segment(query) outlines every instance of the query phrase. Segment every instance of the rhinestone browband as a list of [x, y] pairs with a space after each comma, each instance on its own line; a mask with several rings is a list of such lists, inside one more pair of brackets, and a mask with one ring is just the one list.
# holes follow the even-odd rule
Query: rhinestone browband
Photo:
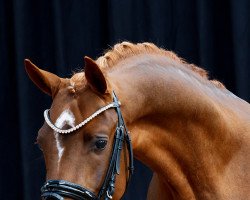
[[54, 131], [59, 133], [62, 134], [67, 134], [73, 132], [77, 130], [86, 124], [100, 114], [105, 111], [111, 108], [114, 108], [119, 106], [120, 105], [120, 101], [118, 106], [117, 103], [113, 102], [101, 108], [94, 113], [89, 117], [76, 126], [69, 129], [64, 130], [60, 129], [53, 124], [50, 119], [49, 114], [49, 109], [46, 109], [44, 112], [44, 117], [46, 122]]

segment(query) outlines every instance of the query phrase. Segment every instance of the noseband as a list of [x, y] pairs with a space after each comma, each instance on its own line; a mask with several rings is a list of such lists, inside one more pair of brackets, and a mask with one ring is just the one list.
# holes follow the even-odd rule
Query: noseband
[[109, 164], [104, 181], [97, 195], [96, 195], [91, 191], [77, 184], [62, 180], [49, 180], [42, 186], [41, 191], [41, 197], [45, 200], [49, 200], [53, 199], [58, 200], [62, 200], [67, 197], [77, 200], [100, 200], [102, 199], [107, 200], [111, 199], [114, 193], [115, 187], [116, 175], [120, 173], [120, 156], [124, 141], [128, 151], [129, 155], [129, 168], [128, 166], [129, 175], [126, 184], [126, 189], [131, 178], [133, 171], [134, 167], [133, 162], [133, 155], [132, 146], [128, 131], [125, 124], [120, 108], [120, 103], [117, 98], [113, 91], [113, 102], [102, 108], [97, 111], [88, 118], [75, 127], [67, 130], [62, 130], [56, 127], [51, 121], [49, 117], [49, 110], [45, 110], [44, 115], [46, 123], [55, 131], [59, 133], [64, 134], [70, 133], [80, 128], [98, 115], [106, 110], [111, 108], [115, 108], [118, 117], [118, 121], [115, 134], [114, 142]]

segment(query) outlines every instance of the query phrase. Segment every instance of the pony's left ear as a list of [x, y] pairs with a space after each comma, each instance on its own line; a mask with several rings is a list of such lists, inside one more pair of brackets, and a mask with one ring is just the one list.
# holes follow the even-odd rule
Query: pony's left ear
[[86, 79], [88, 84], [90, 85], [91, 89], [101, 94], [105, 94], [107, 90], [107, 83], [105, 78], [101, 70], [96, 62], [90, 58], [86, 56], [84, 57], [85, 65], [85, 69], [84, 67], [85, 75]]
[[44, 92], [53, 97], [56, 93], [58, 89], [58, 87], [61, 81], [59, 77], [58, 76], [54, 74], [41, 69], [40, 69], [28, 59], [26, 59], [24, 60], [25, 68], [27, 73], [30, 78], [34, 83], [36, 85]]

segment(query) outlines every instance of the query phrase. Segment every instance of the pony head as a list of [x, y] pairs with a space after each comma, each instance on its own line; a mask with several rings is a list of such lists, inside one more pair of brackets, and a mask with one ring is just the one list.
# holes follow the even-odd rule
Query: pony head
[[[106, 191], [110, 198], [113, 194], [108, 194], [108, 185], [110, 181], [107, 177], [119, 173], [116, 183], [116, 192], [113, 199], [120, 199], [126, 188], [126, 180], [125, 151], [117, 152], [115, 156], [122, 155], [114, 161], [112, 161], [116, 142], [114, 138], [117, 133], [117, 125], [119, 116], [116, 112], [119, 106], [112, 93], [112, 89], [105, 75], [101, 70], [97, 63], [89, 57], [84, 57], [85, 65], [84, 72], [75, 74], [69, 79], [65, 78], [61, 78], [54, 74], [40, 69], [29, 60], [25, 59], [25, 68], [30, 78], [40, 90], [51, 96], [53, 101], [50, 110], [45, 112], [45, 118], [46, 122], [41, 128], [38, 133], [37, 141], [42, 150], [44, 155], [47, 173], [47, 184], [50, 184], [45, 190], [55, 184], [60, 188], [64, 183], [68, 187], [71, 183], [75, 184], [74, 189], [82, 187], [87, 199], [91, 199], [88, 195], [93, 196], [93, 198], [100, 196]], [[65, 182], [55, 182], [48, 180], [65, 180]], [[121, 148], [124, 142], [120, 142], [118, 146]], [[110, 161], [116, 163], [111, 166]], [[120, 158], [122, 163], [120, 168]], [[101, 192], [100, 190], [106, 190]]]

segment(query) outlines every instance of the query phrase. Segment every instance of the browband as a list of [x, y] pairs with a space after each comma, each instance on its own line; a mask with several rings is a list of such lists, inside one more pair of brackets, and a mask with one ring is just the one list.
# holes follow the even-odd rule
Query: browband
[[44, 117], [46, 122], [54, 131], [59, 133], [62, 134], [67, 134], [75, 131], [82, 127], [97, 116], [103, 112], [111, 108], [115, 108], [119, 106], [120, 104], [120, 102], [118, 102], [118, 104], [115, 102], [113, 102], [101, 108], [94, 113], [89, 117], [76, 126], [69, 129], [60, 129], [54, 125], [51, 121], [49, 117], [49, 109], [46, 109], [44, 112]]

